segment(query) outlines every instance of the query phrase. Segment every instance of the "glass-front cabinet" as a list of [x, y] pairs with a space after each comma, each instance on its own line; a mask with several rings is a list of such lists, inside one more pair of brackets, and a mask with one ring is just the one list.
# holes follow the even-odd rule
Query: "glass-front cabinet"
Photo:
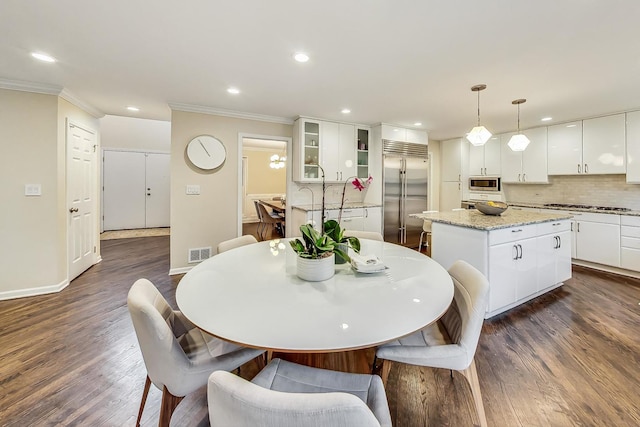
[[321, 122], [314, 120], [300, 118], [294, 122], [294, 158], [292, 162], [293, 170], [293, 180], [301, 182], [314, 182], [321, 181], [321, 176], [319, 167], [321, 151], [321, 135], [322, 131]]
[[369, 130], [362, 128], [356, 128], [357, 138], [357, 174], [358, 178], [367, 179], [369, 175]]

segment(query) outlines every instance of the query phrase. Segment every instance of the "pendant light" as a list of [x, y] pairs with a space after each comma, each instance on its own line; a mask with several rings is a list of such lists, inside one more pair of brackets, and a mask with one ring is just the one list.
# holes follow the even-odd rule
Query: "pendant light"
[[485, 144], [489, 139], [493, 135], [485, 127], [480, 125], [480, 109], [479, 105], [480, 91], [486, 89], [486, 84], [480, 84], [471, 87], [471, 90], [478, 93], [478, 121], [477, 126], [472, 129], [466, 136], [467, 140], [474, 146], [481, 146]]
[[517, 133], [510, 138], [508, 145], [512, 151], [524, 151], [530, 142], [528, 138], [520, 132], [520, 104], [526, 103], [526, 99], [517, 99], [511, 102], [513, 105], [517, 105], [518, 111]]

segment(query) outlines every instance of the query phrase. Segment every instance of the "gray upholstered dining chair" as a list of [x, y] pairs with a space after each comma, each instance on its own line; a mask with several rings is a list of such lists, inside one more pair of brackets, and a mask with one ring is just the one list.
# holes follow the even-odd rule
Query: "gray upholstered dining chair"
[[247, 381], [228, 372], [217, 371], [210, 375], [208, 386], [208, 399], [210, 426], [215, 427], [311, 427], [327, 426], [338, 427], [370, 427], [391, 426], [391, 419], [385, 392], [380, 377], [373, 375], [345, 373], [304, 366], [274, 358], [251, 382]]
[[469, 383], [481, 426], [487, 425], [474, 358], [483, 324], [488, 298], [489, 283], [482, 273], [466, 262], [458, 260], [448, 269], [454, 284], [454, 300], [448, 310], [438, 322], [407, 336], [380, 346], [376, 352], [376, 359], [383, 359], [382, 372], [383, 384], [387, 383], [388, 376], [393, 362], [397, 362], [420, 366], [449, 369], [461, 372]]
[[217, 249], [217, 253], [219, 254], [226, 251], [239, 247], [259, 242], [253, 235], [244, 235], [239, 237], [224, 241], [218, 244]]
[[128, 294], [127, 303], [147, 371], [147, 375], [136, 426], [139, 426], [151, 382], [162, 391], [162, 399], [159, 426], [168, 426], [173, 412], [184, 396], [205, 385], [210, 374], [216, 370], [232, 371], [255, 357], [261, 364], [263, 351], [254, 349], [243, 348], [203, 333], [186, 319], [181, 312], [172, 309], [154, 285], [148, 279], [139, 279], [133, 285]]
[[344, 236], [355, 237], [359, 239], [367, 239], [379, 241], [384, 241], [382, 234], [378, 232], [368, 231], [348, 230], [344, 230]]
[[265, 225], [260, 236], [263, 241], [266, 236], [266, 227], [268, 227], [268, 224], [272, 224], [274, 227], [278, 224], [281, 228], [283, 236], [284, 234], [285, 220], [283, 217], [276, 214], [271, 214], [266, 208], [263, 204], [258, 202], [257, 207], [261, 214], [261, 222]]

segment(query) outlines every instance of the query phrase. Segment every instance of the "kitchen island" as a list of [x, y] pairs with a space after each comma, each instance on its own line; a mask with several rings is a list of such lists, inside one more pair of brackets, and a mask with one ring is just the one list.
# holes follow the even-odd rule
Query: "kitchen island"
[[432, 240], [431, 257], [447, 269], [458, 259], [463, 259], [485, 274], [490, 283], [490, 296], [485, 319], [494, 316], [562, 285], [564, 280], [571, 278], [571, 215], [550, 213], [549, 214], [509, 209], [498, 216], [487, 215], [475, 210], [468, 210], [409, 215], [415, 217], [432, 221]]

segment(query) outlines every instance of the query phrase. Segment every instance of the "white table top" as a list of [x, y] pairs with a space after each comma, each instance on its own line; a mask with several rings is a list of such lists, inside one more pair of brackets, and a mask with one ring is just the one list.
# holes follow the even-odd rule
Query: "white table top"
[[214, 256], [195, 267], [184, 276], [177, 287], [176, 298], [179, 308], [188, 319], [203, 330], [218, 337], [250, 347], [287, 352], [331, 352], [371, 347], [411, 333], [437, 320], [447, 309], [453, 298], [453, 283], [446, 270], [430, 258], [413, 250], [390, 243], [361, 239], [361, 255], [376, 254], [388, 268], [385, 272], [370, 274], [357, 273], [347, 264], [337, 265], [335, 277], [322, 282], [305, 282], [296, 276], [296, 255], [286, 239], [243, 246]]

